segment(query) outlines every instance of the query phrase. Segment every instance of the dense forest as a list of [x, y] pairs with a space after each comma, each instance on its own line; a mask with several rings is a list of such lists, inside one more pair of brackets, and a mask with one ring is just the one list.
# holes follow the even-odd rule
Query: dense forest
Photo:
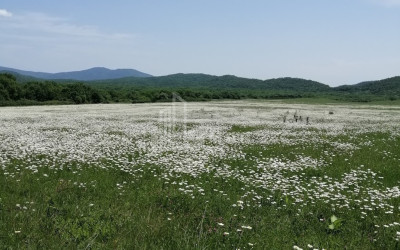
[[188, 101], [204, 101], [214, 99], [243, 99], [256, 98], [270, 99], [308, 97], [313, 96], [312, 91], [306, 92], [283, 89], [269, 89], [271, 90], [252, 88], [238, 88], [228, 87], [223, 84], [215, 88], [208, 86], [203, 87], [199, 84], [195, 86], [187, 87], [178, 81], [177, 85], [172, 84], [158, 85], [141, 85], [141, 86], [125, 84], [101, 83], [88, 82], [84, 83], [78, 82], [73, 82], [69, 83], [65, 81], [60, 82], [52, 81], [30, 81], [19, 83], [15, 75], [8, 73], [0, 74], [0, 105], [21, 105], [47, 103], [55, 104], [60, 103], [66, 104], [71, 103], [79, 104], [84, 103], [116, 103], [120, 102], [129, 103], [171, 101], [173, 93], [176, 93], [184, 99]]
[[157, 87], [162, 88], [169, 87], [178, 88], [176, 87], [187, 88], [208, 88], [231, 89], [242, 89], [265, 90], [289, 90], [299, 92], [329, 91], [330, 87], [324, 84], [309, 80], [288, 77], [275, 79], [263, 80], [238, 77], [232, 75], [216, 76], [201, 74], [174, 74], [165, 76], [140, 78], [132, 77], [110, 80], [91, 81], [90, 84], [98, 86], [129, 87], [135, 86], [136, 87]]
[[400, 76], [385, 79], [377, 81], [372, 81], [364, 82], [354, 85], [346, 85], [335, 88], [336, 91], [343, 94], [345, 96], [357, 95], [361, 97], [373, 99], [375, 97], [384, 97], [385, 99], [394, 100], [400, 99]]
[[343, 86], [332, 88], [328, 86], [314, 81], [295, 78], [282, 78], [266, 80], [249, 79], [232, 76], [213, 76], [202, 74], [180, 74], [158, 77], [137, 78], [133, 77], [109, 80], [78, 82], [72, 80], [48, 81], [10, 73], [0, 73], [0, 106], [17, 105], [60, 104], [107, 103], [131, 103], [171, 101], [174, 92], [187, 101], [205, 101], [215, 99], [281, 99], [288, 98], [321, 97], [347, 101], [366, 102], [377, 100], [395, 100], [400, 98], [400, 76], [383, 80]]

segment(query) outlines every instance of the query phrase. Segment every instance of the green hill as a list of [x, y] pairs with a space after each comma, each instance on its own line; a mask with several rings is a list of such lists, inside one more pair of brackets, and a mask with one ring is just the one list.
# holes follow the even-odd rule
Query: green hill
[[233, 89], [264, 90], [278, 90], [296, 92], [311, 92], [330, 91], [330, 86], [317, 82], [309, 80], [294, 78], [281, 78], [265, 80], [252, 79], [233, 76], [232, 75], [216, 76], [201, 74], [173, 74], [173, 75], [143, 78], [135, 78], [131, 77], [112, 80], [91, 81], [87, 83], [96, 86], [123, 87], [136, 87], [171, 88], [200, 88]]
[[389, 78], [381, 80], [375, 81], [364, 82], [354, 85], [354, 87], [358, 90], [364, 91], [368, 91], [373, 94], [387, 95], [388, 94], [400, 94], [400, 76], [396, 76], [396, 77]]
[[36, 81], [43, 81], [43, 79], [41, 79], [34, 77], [17, 73], [12, 71], [4, 70], [0, 70], [0, 74], [6, 74], [6, 73], [10, 74], [14, 76], [17, 82], [22, 83], [24, 83]]
[[340, 86], [333, 89], [339, 92], [356, 95], [377, 96], [386, 97], [390, 99], [400, 99], [400, 75], [395, 77], [389, 78], [381, 80], [373, 81], [362, 82], [355, 85], [348, 85]]
[[346, 85], [333, 88], [315, 81], [289, 77], [263, 80], [238, 77], [230, 75], [218, 76], [203, 74], [177, 74], [155, 77], [128, 77], [116, 79], [76, 82], [76, 80], [56, 80], [50, 81], [36, 78], [16, 73], [0, 73], [0, 105], [21, 105], [46, 103], [50, 102], [61, 103], [100, 103], [121, 102], [125, 103], [171, 101], [174, 92], [187, 101], [202, 101], [216, 99], [268, 99], [301, 98], [305, 97], [312, 98], [327, 98], [342, 101], [365, 102], [400, 99], [400, 77], [394, 77], [377, 81], [364, 82], [354, 85]]

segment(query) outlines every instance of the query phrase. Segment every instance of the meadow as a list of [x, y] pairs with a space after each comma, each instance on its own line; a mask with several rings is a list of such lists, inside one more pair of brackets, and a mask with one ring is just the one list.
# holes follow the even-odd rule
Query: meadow
[[400, 106], [394, 105], [286, 103], [278, 101], [253, 101], [247, 100], [194, 103], [106, 104], [24, 107], [1, 107], [0, 113], [0, 249], [68, 248], [91, 249], [370, 249], [399, 249], [400, 234]]

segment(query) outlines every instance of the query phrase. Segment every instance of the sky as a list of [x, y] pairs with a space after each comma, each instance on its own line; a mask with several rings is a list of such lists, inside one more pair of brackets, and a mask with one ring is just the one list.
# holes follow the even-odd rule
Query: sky
[[400, 0], [226, 0], [112, 0], [71, 0], [65, 1], [43, 0], [1, 0], [0, 5], [0, 66], [51, 73], [86, 69], [98, 66], [112, 68], [131, 68], [157, 76], [178, 73], [203, 73], [215, 75], [233, 75], [250, 78], [265, 79], [284, 77], [296, 77], [314, 80], [333, 86], [357, 83], [368, 80], [375, 80], [400, 75]]

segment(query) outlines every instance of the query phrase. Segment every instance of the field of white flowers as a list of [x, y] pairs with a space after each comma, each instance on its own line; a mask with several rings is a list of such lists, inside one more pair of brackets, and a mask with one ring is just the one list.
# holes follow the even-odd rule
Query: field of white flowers
[[225, 101], [201, 103], [123, 104], [25, 107], [0, 107], [0, 245], [9, 248], [100, 248], [213, 249], [217, 248], [254, 249], [278, 248], [328, 249], [399, 248], [400, 232], [400, 106], [287, 104], [276, 101]]

